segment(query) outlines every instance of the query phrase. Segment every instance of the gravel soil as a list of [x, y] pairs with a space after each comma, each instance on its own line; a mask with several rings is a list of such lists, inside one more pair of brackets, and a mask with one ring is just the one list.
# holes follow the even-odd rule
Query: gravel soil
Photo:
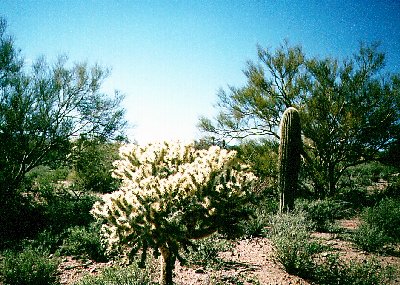
[[[178, 261], [176, 264], [174, 282], [178, 285], [234, 284], [259, 284], [263, 285], [298, 284], [306, 285], [310, 283], [299, 277], [291, 275], [285, 272], [283, 267], [273, 257], [273, 248], [269, 239], [260, 237], [235, 241], [231, 249], [225, 252], [221, 252], [220, 256], [223, 261], [221, 266], [217, 270], [200, 267], [191, 267], [181, 266]], [[346, 260], [353, 260], [360, 261], [373, 257], [384, 265], [390, 265], [397, 269], [397, 276], [392, 284], [400, 284], [400, 248], [397, 248], [393, 254], [389, 255], [375, 255], [358, 250], [352, 243], [339, 238], [337, 234], [327, 233], [314, 233], [312, 237], [333, 248]], [[100, 273], [102, 268], [112, 265], [109, 263], [97, 263], [90, 261], [79, 261], [68, 257], [64, 259], [60, 266], [61, 280], [62, 284], [72, 284], [87, 274], [95, 275]], [[344, 230], [351, 231], [355, 229], [358, 224], [358, 220], [343, 220], [340, 224]]]

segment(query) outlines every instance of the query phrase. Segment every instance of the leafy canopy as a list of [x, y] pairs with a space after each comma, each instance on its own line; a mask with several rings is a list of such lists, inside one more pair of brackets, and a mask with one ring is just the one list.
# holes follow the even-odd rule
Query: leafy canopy
[[15, 49], [12, 38], [5, 33], [6, 27], [6, 21], [0, 18], [0, 165], [0, 184], [9, 185], [9, 189], [14, 190], [19, 187], [26, 173], [37, 166], [51, 164], [64, 157], [70, 146], [71, 139], [81, 136], [100, 138], [105, 140], [118, 138], [122, 133], [125, 124], [124, 111], [120, 106], [122, 97], [118, 92], [112, 97], [101, 92], [101, 85], [110, 72], [97, 65], [91, 66], [85, 63], [68, 64], [67, 57], [60, 57], [55, 64], [50, 65], [42, 56], [29, 69], [19, 55], [19, 51]]
[[303, 154], [306, 178], [311, 180], [315, 193], [322, 196], [334, 194], [339, 180], [345, 171], [351, 166], [363, 163], [377, 158], [383, 150], [389, 149], [399, 139], [400, 127], [400, 110], [399, 75], [383, 74], [385, 57], [378, 49], [378, 44], [361, 45], [359, 51], [350, 58], [342, 61], [332, 58], [307, 58], [301, 46], [291, 46], [286, 42], [274, 51], [258, 47], [259, 63], [249, 62], [244, 73], [248, 81], [242, 88], [230, 87], [228, 91], [222, 90], [218, 93], [218, 102], [219, 114], [213, 119], [202, 117], [198, 127], [219, 140], [243, 139], [247, 137], [262, 136], [274, 141], [279, 140], [279, 123], [284, 110], [290, 106], [299, 109], [302, 122], [304, 149]]

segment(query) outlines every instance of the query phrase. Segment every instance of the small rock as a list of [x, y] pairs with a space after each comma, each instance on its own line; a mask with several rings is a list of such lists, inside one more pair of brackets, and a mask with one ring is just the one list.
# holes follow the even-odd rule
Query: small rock
[[205, 272], [203, 268], [199, 268], [195, 270], [195, 273], [200, 274], [205, 274]]

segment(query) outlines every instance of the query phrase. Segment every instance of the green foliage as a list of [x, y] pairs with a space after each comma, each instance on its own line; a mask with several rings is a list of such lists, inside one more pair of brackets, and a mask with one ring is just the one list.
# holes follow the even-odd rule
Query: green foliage
[[310, 240], [310, 230], [312, 226], [310, 222], [305, 217], [304, 213], [299, 212], [295, 214], [291, 213], [285, 213], [273, 216], [271, 222], [270, 237], [275, 249], [275, 257], [284, 267], [287, 272], [305, 278], [311, 277], [314, 264], [313, 261], [313, 255], [321, 250], [321, 246], [315, 242]]
[[111, 175], [113, 167], [112, 162], [118, 159], [118, 153], [119, 143], [111, 143], [93, 139], [92, 140], [86, 139], [82, 137], [74, 143], [71, 156], [72, 164], [75, 171], [74, 183], [83, 190], [101, 193], [108, 193], [117, 190], [119, 185], [119, 181]]
[[335, 197], [336, 199], [348, 202], [350, 207], [356, 210], [361, 210], [366, 207], [371, 207], [375, 205], [385, 198], [400, 198], [399, 181], [396, 168], [376, 162], [371, 162], [348, 168], [338, 183], [340, 189]]
[[258, 48], [258, 63], [250, 62], [244, 72], [248, 82], [241, 88], [232, 87], [227, 91], [222, 90], [218, 94], [219, 113], [214, 121], [201, 117], [199, 127], [220, 141], [224, 139], [228, 140], [258, 135], [279, 139], [279, 121], [285, 109], [292, 106], [299, 110], [302, 125], [304, 148], [303, 154], [306, 182], [312, 185], [315, 193], [321, 198], [336, 195], [339, 180], [347, 168], [380, 158], [383, 150], [390, 149], [396, 153], [398, 142], [400, 109], [399, 76], [387, 74], [382, 77], [386, 57], [379, 50], [377, 44], [361, 45], [359, 51], [351, 58], [341, 61], [334, 58], [308, 58], [300, 46], [291, 46], [285, 43], [273, 51]]
[[353, 239], [356, 245], [362, 249], [370, 252], [382, 250], [384, 246], [393, 242], [400, 242], [400, 205], [399, 200], [395, 199], [385, 198], [376, 205], [374, 207], [366, 208], [361, 215], [362, 223], [356, 231]]
[[[295, 213], [274, 216], [271, 225], [271, 239], [275, 248], [275, 255], [277, 259], [285, 268], [288, 273], [296, 275], [321, 285], [328, 285], [375, 284], [389, 284], [394, 277], [393, 268], [388, 266], [383, 266], [377, 261], [373, 259], [368, 259], [362, 262], [358, 262], [352, 261], [347, 263], [341, 260], [338, 255], [327, 252], [327, 248], [311, 240], [309, 230], [312, 225], [305, 217], [306, 215], [301, 213]], [[322, 252], [326, 253], [323, 255], [317, 255]]]
[[19, 195], [17, 196], [7, 197], [2, 203], [0, 209], [0, 248], [13, 244], [17, 240], [23, 238], [32, 237], [39, 232], [41, 228], [45, 225], [45, 219], [42, 206], [35, 203], [31, 203], [32, 201], [31, 197]]
[[31, 197], [30, 189], [25, 184], [29, 172], [39, 166], [54, 168], [62, 163], [70, 151], [72, 138], [83, 135], [89, 138], [98, 138], [106, 141], [117, 139], [121, 134], [126, 123], [124, 119], [124, 111], [120, 105], [123, 97], [117, 93], [113, 96], [109, 96], [101, 92], [101, 86], [105, 78], [109, 75], [109, 71], [97, 65], [90, 66], [85, 63], [69, 64], [66, 57], [61, 57], [53, 64], [49, 64], [44, 57], [40, 58], [29, 68], [20, 57], [18, 49], [14, 45], [12, 37], [6, 34], [6, 21], [0, 17], [0, 155], [0, 199], [2, 203], [0, 210], [0, 244], [5, 239], [26, 237], [35, 233], [42, 225], [42, 205], [36, 201], [36, 197]]
[[[270, 217], [272, 211], [269, 211], [263, 207], [262, 206], [260, 207], [255, 209], [248, 219], [242, 221], [240, 224], [241, 229], [242, 237], [258, 237], [265, 236], [266, 234], [266, 227], [268, 226]], [[274, 208], [278, 208], [276, 204]]]
[[60, 249], [61, 254], [71, 255], [76, 257], [83, 258], [88, 258], [97, 261], [102, 262], [107, 261], [107, 257], [105, 254], [105, 249], [102, 244], [99, 231], [100, 231], [100, 225], [93, 223], [88, 226], [75, 226], [70, 228], [64, 233], [66, 236]]
[[[233, 238], [256, 237], [265, 236], [266, 232], [266, 227], [268, 226], [271, 214], [277, 213], [279, 205], [279, 202], [276, 198], [276, 189], [270, 186], [264, 179], [255, 185], [254, 189], [251, 193], [250, 198], [243, 206], [248, 214], [249, 215], [240, 219], [239, 222], [233, 225], [227, 225], [231, 230], [235, 235], [225, 235], [223, 236], [229, 239]], [[226, 233], [226, 230], [218, 232], [222, 233]]]
[[382, 179], [386, 181], [389, 181], [394, 173], [396, 173], [396, 169], [393, 167], [387, 166], [381, 163], [375, 162], [369, 162], [371, 163], [366, 163], [348, 168], [345, 174], [339, 182], [339, 185], [344, 183], [344, 186], [354, 186], [352, 187], [361, 186], [368, 186], [372, 185]]
[[32, 248], [27, 248], [21, 252], [5, 251], [3, 257], [1, 268], [1, 278], [4, 285], [55, 285], [59, 284], [59, 278], [57, 274], [58, 260], [54, 258], [49, 257], [48, 253], [44, 252], [44, 253]]
[[79, 225], [85, 226], [90, 224], [94, 220], [90, 213], [91, 208], [97, 199], [95, 195], [90, 194], [85, 191], [82, 192], [79, 188], [68, 180], [69, 176], [71, 170], [66, 166], [61, 167], [54, 169], [42, 166], [34, 169], [27, 174], [28, 186], [27, 193], [31, 193], [34, 197], [30, 204], [39, 206], [43, 217], [43, 227], [58, 233], [72, 226]]
[[0, 221], [3, 226], [0, 229], [0, 247], [8, 246], [6, 244], [11, 244], [16, 240], [27, 238], [33, 238], [38, 234], [45, 232], [49, 235], [58, 235], [71, 226], [80, 225], [84, 226], [89, 224], [95, 219], [91, 216], [90, 211], [93, 205], [98, 199], [96, 196], [82, 191], [66, 180], [69, 170], [66, 166], [55, 169], [42, 166], [34, 169], [27, 174], [23, 195], [17, 195], [12, 198], [10, 197], [4, 201], [4, 207], [0, 207]]
[[366, 222], [367, 224], [375, 226], [381, 230], [385, 234], [396, 241], [400, 241], [400, 204], [398, 200], [394, 199], [384, 199], [375, 206], [371, 208], [367, 208], [362, 215], [362, 220]]
[[[400, 169], [400, 138], [398, 137], [393, 143], [382, 155], [380, 159], [381, 162], [387, 165], [390, 165], [394, 167], [398, 170]], [[399, 84], [400, 82], [400, 78], [397, 78], [397, 84]]]
[[95, 220], [90, 213], [93, 205], [98, 199], [96, 196], [84, 193], [74, 192], [69, 189], [62, 188], [60, 191], [49, 192], [44, 195], [45, 202], [44, 209], [44, 216], [46, 227], [57, 233], [62, 231], [72, 226], [86, 226]]
[[335, 196], [335, 198], [344, 202], [348, 204], [350, 209], [357, 210], [361, 210], [366, 207], [370, 206], [374, 204], [373, 198], [368, 194], [367, 187], [363, 186], [355, 185], [357, 186], [345, 187], [341, 188]]
[[392, 239], [385, 234], [382, 229], [374, 225], [363, 222], [357, 229], [354, 234], [352, 238], [353, 242], [360, 248], [365, 251], [370, 252], [374, 252], [382, 250], [384, 246], [390, 243]]
[[201, 265], [205, 267], [212, 268], [217, 268], [221, 265], [222, 261], [218, 256], [218, 253], [229, 250], [233, 246], [224, 239], [222, 239], [217, 235], [215, 234], [211, 236], [200, 240], [194, 240], [193, 247], [183, 256], [188, 265]]
[[294, 205], [295, 195], [298, 190], [298, 178], [300, 170], [300, 157], [302, 149], [300, 117], [298, 112], [295, 108], [291, 107], [286, 109], [282, 116], [280, 127], [281, 134], [279, 148], [279, 180], [280, 202], [280, 213], [293, 210]]
[[397, 174], [390, 182], [390, 184], [385, 190], [383, 193], [383, 196], [387, 198], [392, 198], [396, 199], [400, 201], [400, 175]]
[[31, 247], [36, 249], [36, 250], [44, 252], [48, 252], [52, 254], [57, 254], [57, 252], [63, 241], [64, 234], [62, 233], [56, 233], [48, 229], [44, 229], [44, 230], [38, 233], [33, 239], [23, 240], [22, 245], [23, 248], [27, 247]]
[[137, 264], [133, 264], [126, 267], [114, 266], [105, 268], [99, 275], [93, 276], [88, 275], [84, 277], [80, 280], [73, 285], [154, 285], [158, 283], [153, 283], [151, 278], [152, 272], [147, 269], [145, 270], [138, 268]]
[[337, 254], [328, 254], [326, 258], [320, 263], [316, 265], [314, 271], [312, 279], [319, 285], [365, 285], [388, 284], [393, 280], [393, 268], [386, 266], [382, 266], [378, 261], [373, 259], [365, 260], [362, 262], [354, 262], [346, 263], [341, 260]]
[[333, 227], [335, 220], [345, 217], [349, 211], [345, 208], [346, 204], [342, 202], [331, 199], [319, 199], [310, 201], [306, 200], [297, 200], [295, 207], [296, 211], [303, 212], [306, 216], [307, 220], [311, 221], [315, 230], [320, 231], [330, 231]]
[[28, 191], [44, 193], [47, 192], [52, 192], [60, 183], [60, 181], [66, 181], [69, 174], [70, 170], [67, 166], [61, 165], [55, 168], [51, 168], [50, 166], [39, 165], [41, 166], [36, 167], [27, 173], [25, 179], [25, 185]]
[[277, 142], [273, 140], [265, 140], [246, 140], [241, 142], [235, 149], [238, 153], [238, 157], [246, 163], [250, 165], [257, 176], [269, 182], [268, 184], [274, 184], [277, 179], [278, 175], [278, 150], [279, 146]]

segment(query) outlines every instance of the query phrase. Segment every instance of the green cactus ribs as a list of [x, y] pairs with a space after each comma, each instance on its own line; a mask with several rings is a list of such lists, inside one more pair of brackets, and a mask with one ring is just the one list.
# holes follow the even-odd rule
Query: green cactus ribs
[[285, 212], [293, 210], [295, 195], [298, 185], [298, 178], [300, 167], [300, 157], [302, 145], [301, 138], [301, 128], [299, 112], [294, 107], [289, 107], [283, 114], [280, 126], [281, 136], [280, 135], [279, 156], [279, 180], [280, 202], [280, 212]]

